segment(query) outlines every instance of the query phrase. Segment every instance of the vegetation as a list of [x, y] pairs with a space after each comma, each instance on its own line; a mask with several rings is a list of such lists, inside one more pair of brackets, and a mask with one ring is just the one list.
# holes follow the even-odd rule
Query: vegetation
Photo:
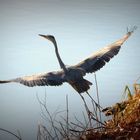
[[[140, 138], [140, 84], [135, 83], [134, 86], [134, 93], [132, 94], [128, 86], [125, 87], [125, 91], [123, 97], [123, 101], [119, 103], [117, 103], [111, 107], [108, 107], [102, 110], [102, 111], [109, 119], [105, 122], [103, 123], [101, 119], [101, 109], [100, 105], [97, 103], [91, 98], [91, 101], [93, 106], [93, 110], [92, 112], [85, 106], [87, 111], [87, 115], [83, 114], [83, 116], [85, 120], [85, 122], [80, 121], [76, 117], [76, 122], [70, 122], [68, 114], [69, 110], [68, 109], [68, 97], [66, 97], [67, 104], [67, 108], [65, 112], [67, 113], [67, 117], [65, 118], [62, 117], [63, 121], [58, 123], [56, 119], [55, 120], [56, 114], [53, 116], [51, 116], [46, 106], [45, 102], [42, 102], [39, 100], [40, 105], [45, 109], [44, 113], [42, 109], [42, 114], [46, 114], [47, 112], [48, 119], [52, 127], [49, 129], [44, 126], [40, 124], [38, 127], [38, 140], [57, 140], [61, 139], [66, 140], [115, 140], [139, 140]], [[109, 117], [107, 116], [111, 116], [111, 118]]]

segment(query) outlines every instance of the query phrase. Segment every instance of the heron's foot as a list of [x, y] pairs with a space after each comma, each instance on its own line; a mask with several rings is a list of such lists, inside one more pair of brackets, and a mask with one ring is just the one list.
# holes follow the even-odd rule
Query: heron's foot
[[134, 26], [130, 28], [127, 27], [127, 33], [131, 34], [132, 33], [139, 27], [136, 26]]

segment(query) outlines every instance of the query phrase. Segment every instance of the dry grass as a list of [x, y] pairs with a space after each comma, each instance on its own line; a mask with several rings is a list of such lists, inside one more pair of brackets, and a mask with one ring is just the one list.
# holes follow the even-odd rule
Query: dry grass
[[103, 113], [104, 112], [106, 116], [108, 116], [112, 115], [112, 119], [109, 120], [105, 122], [105, 126], [103, 130], [99, 132], [99, 131], [92, 130], [87, 134], [85, 134], [86, 138], [86, 140], [94, 139], [95, 140], [107, 140], [105, 139], [114, 140], [140, 140], [140, 84], [134, 84], [134, 94], [132, 95], [128, 87], [126, 88], [128, 91], [128, 99], [119, 103], [116, 103], [114, 106], [103, 109]]

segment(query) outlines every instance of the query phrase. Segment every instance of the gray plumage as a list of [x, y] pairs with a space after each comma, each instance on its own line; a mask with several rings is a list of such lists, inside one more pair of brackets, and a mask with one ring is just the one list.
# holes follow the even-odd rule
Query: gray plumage
[[4, 81], [0, 81], [0, 84], [4, 83], [15, 82], [31, 87], [36, 86], [57, 86], [61, 85], [65, 82], [67, 82], [79, 93], [85, 92], [88, 91], [88, 90], [92, 84], [92, 83], [87, 80], [83, 78], [86, 74], [87, 73], [91, 73], [101, 69], [106, 63], [110, 61], [110, 59], [117, 55], [120, 49], [122, 44], [126, 41], [133, 32], [134, 31], [136, 27], [134, 27], [133, 30], [127, 32], [127, 34], [117, 41], [98, 51], [94, 53], [89, 57], [85, 59], [79, 63], [75, 65], [68, 67], [65, 66], [59, 54], [57, 44], [55, 39], [54, 36], [50, 35], [39, 35], [51, 41], [54, 45], [57, 58], [60, 65], [61, 70], [59, 71], [52, 72], [41, 74], [40, 74], [29, 76], [22, 77], [10, 80]]

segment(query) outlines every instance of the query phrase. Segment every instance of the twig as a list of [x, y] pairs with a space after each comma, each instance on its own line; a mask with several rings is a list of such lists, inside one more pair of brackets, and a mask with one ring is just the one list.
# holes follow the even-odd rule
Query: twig
[[45, 126], [44, 128], [44, 126], [40, 124], [39, 126], [38, 124], [38, 129], [37, 140], [41, 140], [41, 130], [40, 129], [41, 127], [47, 132], [48, 136], [47, 135], [48, 139], [53, 139], [52, 135], [50, 133], [46, 128]]
[[17, 130], [18, 135], [21, 139], [21, 134], [19, 130]]
[[[90, 118], [96, 121], [100, 124], [104, 125], [104, 126], [106, 125], [92, 116], [92, 118]], [[101, 126], [100, 125], [100, 127], [101, 127]]]
[[58, 134], [57, 133], [56, 128], [54, 124], [54, 120], [51, 115], [47, 108], [46, 103], [46, 92], [45, 94], [45, 102], [41, 102], [38, 96], [37, 94], [37, 97], [39, 103], [41, 103], [39, 104], [43, 106], [45, 110], [49, 117], [52, 127], [52, 128], [54, 131], [56, 138], [59, 140]]
[[72, 122], [70, 123], [82, 129], [83, 129], [85, 128], [81, 126]]
[[84, 119], [86, 125], [88, 123], [86, 119], [86, 117], [84, 113], [85, 112], [82, 112]]
[[[98, 105], [100, 105], [99, 92], [97, 80], [96, 73], [94, 73], [95, 81], [96, 89], [96, 93], [97, 97]], [[101, 111], [100, 107], [99, 109], [98, 107], [99, 111], [100, 122], [102, 122]]]
[[66, 121], [67, 133], [67, 139], [69, 139], [69, 115], [68, 102], [68, 95], [66, 95], [66, 111], [67, 109], [66, 113], [67, 111], [66, 115], [67, 117]]
[[90, 126], [91, 128], [92, 124], [91, 122], [90, 115], [91, 111], [89, 109], [84, 98], [81, 94], [79, 94], [82, 99], [84, 103], [87, 114], [89, 120]]
[[[60, 122], [59, 122], [62, 129], [65, 135], [62, 136], [65, 137], [66, 136], [67, 138], [67, 133], [63, 126], [64, 125]], [[63, 134], [63, 133], [62, 132], [62, 134]]]
[[8, 130], [1, 128], [0, 127], [0, 131], [3, 131], [8, 133], [12, 135], [18, 139], [18, 140], [22, 140], [23, 139], [19, 136]]
[[[76, 116], [74, 117], [78, 123], [79, 124], [84, 127], [85, 127], [83, 123], [79, 120], [78, 119]], [[86, 122], [86, 124], [87, 124], [87, 123]]]

